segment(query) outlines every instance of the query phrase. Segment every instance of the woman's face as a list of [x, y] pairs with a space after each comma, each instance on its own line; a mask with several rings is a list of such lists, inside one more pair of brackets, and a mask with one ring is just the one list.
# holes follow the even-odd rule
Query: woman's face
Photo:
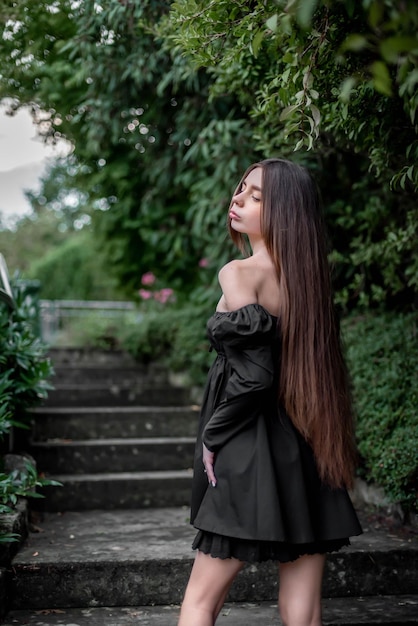
[[262, 197], [262, 167], [255, 167], [246, 177], [237, 193], [233, 196], [229, 212], [229, 216], [231, 227], [237, 232], [248, 235], [251, 239], [261, 237], [261, 219]]

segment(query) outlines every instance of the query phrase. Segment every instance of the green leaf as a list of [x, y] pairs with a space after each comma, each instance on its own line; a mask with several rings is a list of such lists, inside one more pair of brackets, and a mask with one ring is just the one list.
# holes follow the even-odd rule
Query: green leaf
[[311, 109], [312, 116], [315, 123], [315, 126], [319, 126], [321, 118], [321, 115], [319, 110], [315, 105], [311, 105], [310, 109]]
[[251, 44], [253, 53], [256, 58], [257, 56], [264, 38], [264, 31], [263, 29], [259, 29], [256, 33], [253, 39]]
[[273, 32], [276, 32], [278, 27], [278, 16], [279, 15], [275, 14], [265, 21], [266, 27]]
[[25, 497], [36, 499], [40, 499], [44, 498], [44, 496], [35, 491], [26, 491], [24, 495], [25, 495]]
[[389, 37], [381, 42], [380, 47], [380, 51], [384, 60], [391, 63], [396, 63], [399, 58], [399, 54], [407, 52], [418, 51], [418, 40], [416, 37], [398, 36], [392, 36], [394, 37]]
[[15, 533], [0, 533], [0, 543], [9, 543], [18, 542], [21, 538], [19, 534]]
[[411, 165], [408, 169], [406, 174], [410, 181], [413, 181], [414, 179], [414, 177], [415, 165]]
[[341, 51], [347, 51], [347, 50], [356, 52], [360, 52], [368, 46], [368, 42], [367, 38], [363, 35], [357, 34], [349, 34], [346, 38], [341, 46]]
[[299, 3], [297, 7], [296, 18], [299, 24], [303, 29], [307, 30], [311, 26], [312, 18], [316, 8], [317, 8], [318, 0], [304, 0]]
[[293, 150], [295, 152], [299, 150], [303, 147], [304, 143], [304, 139], [302, 138], [303, 139], [299, 139], [295, 146]]
[[287, 107], [286, 107], [281, 111], [279, 119], [282, 121], [286, 119], [291, 116], [292, 113], [298, 109], [299, 105], [300, 104], [294, 104], [296, 105], [291, 105]]
[[348, 76], [350, 77], [345, 78], [340, 88], [339, 98], [344, 102], [348, 102], [350, 98], [352, 92], [357, 82], [356, 78], [352, 76]]
[[290, 52], [286, 52], [283, 57], [283, 63], [290, 64], [292, 64], [293, 63], [295, 59], [295, 55], [294, 54]]
[[370, 5], [369, 11], [368, 18], [369, 23], [372, 28], [376, 28], [382, 19], [384, 14], [384, 7], [383, 3], [379, 0], [374, 0]]
[[373, 82], [375, 89], [384, 95], [388, 96], [392, 96], [392, 83], [388, 68], [384, 62], [380, 61], [375, 61], [370, 68], [373, 78]]

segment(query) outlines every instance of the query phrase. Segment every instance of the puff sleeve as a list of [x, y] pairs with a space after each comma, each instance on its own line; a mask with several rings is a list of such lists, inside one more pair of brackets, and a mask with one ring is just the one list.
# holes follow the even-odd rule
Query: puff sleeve
[[220, 345], [227, 360], [230, 374], [225, 386], [221, 399], [203, 430], [202, 441], [210, 451], [216, 452], [232, 438], [251, 424], [258, 416], [266, 395], [271, 396], [275, 375], [274, 348], [276, 332], [276, 320], [260, 305], [252, 305], [229, 313], [220, 313], [213, 323], [211, 331], [215, 346]]

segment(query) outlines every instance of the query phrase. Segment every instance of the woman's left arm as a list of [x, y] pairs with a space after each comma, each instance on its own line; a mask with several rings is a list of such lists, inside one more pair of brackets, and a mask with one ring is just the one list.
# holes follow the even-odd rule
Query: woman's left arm
[[274, 378], [274, 368], [271, 353], [271, 348], [267, 346], [259, 346], [253, 349], [237, 350], [226, 349], [227, 357], [233, 365], [232, 373], [225, 388], [224, 396], [212, 415], [205, 428], [202, 435], [203, 449], [203, 462], [209, 483], [214, 487], [217, 481], [214, 471], [215, 453], [230, 440], [253, 423], [258, 418], [259, 409], [266, 391], [271, 389]]
[[232, 373], [226, 385], [223, 397], [207, 424], [203, 432], [203, 441], [209, 451], [215, 452], [223, 446], [230, 439], [247, 427], [257, 418], [259, 408], [266, 392], [272, 388], [274, 377], [274, 367], [270, 345], [265, 345], [252, 348], [239, 349], [225, 348], [226, 356], [232, 368]]

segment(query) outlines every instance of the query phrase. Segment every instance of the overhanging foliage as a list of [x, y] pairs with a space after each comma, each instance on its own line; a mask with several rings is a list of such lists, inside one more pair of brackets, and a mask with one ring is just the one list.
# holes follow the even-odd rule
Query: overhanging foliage
[[[307, 164], [320, 179], [331, 236], [339, 302], [348, 307], [381, 303], [406, 309], [414, 303], [418, 277], [416, 193], [417, 120], [417, 5], [411, 1], [400, 3], [391, 0], [336, 1], [255, 0], [251, 2], [203, 1], [94, 1], [46, 0], [35, 4], [16, 0], [0, 8], [4, 25], [1, 43], [0, 97], [13, 98], [12, 109], [30, 102], [41, 131], [49, 141], [65, 135], [76, 147], [69, 163], [69, 183], [82, 199], [84, 211], [92, 215], [95, 235], [103, 241], [109, 265], [129, 294], [138, 288], [140, 275], [150, 270], [179, 292], [205, 298], [214, 284], [214, 270], [228, 258], [231, 249], [225, 244], [225, 212], [230, 194], [241, 171], [255, 158], [277, 153]], [[199, 271], [200, 258], [213, 260], [206, 274]]]

